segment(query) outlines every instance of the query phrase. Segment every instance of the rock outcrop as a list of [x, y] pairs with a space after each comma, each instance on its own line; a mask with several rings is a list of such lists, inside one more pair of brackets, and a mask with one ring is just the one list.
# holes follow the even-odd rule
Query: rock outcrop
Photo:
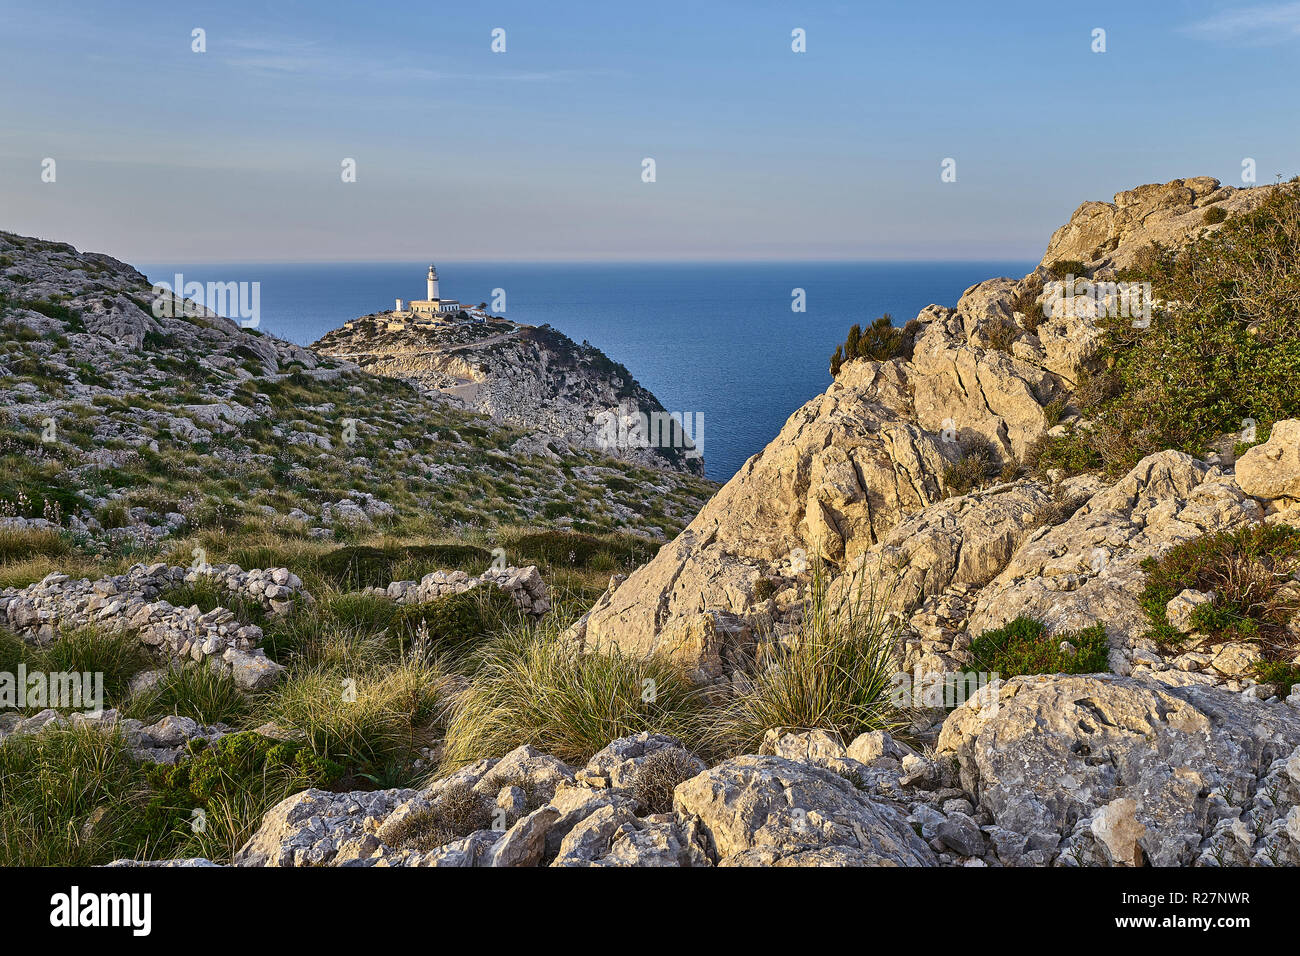
[[[1276, 763], [1300, 752], [1300, 711], [1203, 686], [1166, 687], [1115, 676], [1046, 676], [1017, 678], [1006, 683], [993, 701], [976, 700], [952, 712], [939, 739], [938, 758], [950, 755], [960, 762], [962, 787], [992, 819], [987, 830], [1000, 861], [1009, 865], [1083, 864], [1172, 866], [1194, 864], [1223, 821], [1239, 821], [1261, 805], [1255, 802]], [[1235, 859], [1247, 859], [1260, 829], [1235, 834], [1247, 840]], [[1269, 820], [1287, 816], [1290, 807], [1273, 805]]]
[[1149, 626], [1138, 603], [1145, 577], [1140, 564], [1147, 558], [1159, 557], [1179, 543], [1207, 534], [1236, 528], [1261, 519], [1264, 512], [1220, 467], [1206, 464], [1180, 452], [1165, 451], [1142, 460], [1124, 479], [1092, 496], [1066, 522], [1046, 528], [1021, 546], [998, 576], [980, 592], [969, 628], [976, 635], [1026, 613], [1042, 620], [1052, 632], [1078, 629], [1100, 622], [1117, 642], [1129, 647]]
[[1041, 264], [1046, 265], [1062, 260], [1075, 260], [1097, 266], [1119, 269], [1131, 265], [1138, 252], [1153, 241], [1168, 246], [1181, 245], [1202, 230], [1214, 228], [1205, 224], [1204, 213], [1207, 207], [1216, 206], [1226, 213], [1237, 213], [1251, 209], [1264, 196], [1261, 189], [1222, 186], [1216, 178], [1202, 176], [1174, 180], [1168, 183], [1144, 185], [1115, 194], [1113, 203], [1085, 202], [1071, 215], [1070, 220], [1052, 235]]
[[[950, 499], [955, 464], [983, 461], [986, 481], [1005, 465], [1010, 471], [1067, 411], [1073, 386], [1094, 361], [1100, 334], [1096, 309], [1055, 309], [1035, 326], [1023, 313], [1026, 301], [1043, 302], [1056, 260], [1076, 256], [1095, 277], [1112, 275], [1150, 242], [1185, 243], [1201, 233], [1206, 204], [1236, 213], [1255, 206], [1268, 190], [1235, 190], [1199, 177], [1120, 193], [1115, 204], [1085, 204], [1054, 237], [1041, 267], [1022, 280], [992, 279], [966, 290], [954, 310], [930, 305], [916, 317], [911, 354], [884, 361], [856, 360], [846, 363], [826, 392], [793, 414], [777, 437], [738, 472], [676, 540], [602, 597], [571, 633], [589, 648], [615, 646], [637, 654], [664, 652], [683, 660], [701, 682], [715, 682], [748, 658], [758, 634], [796, 622], [812, 562], [824, 562], [841, 595], [853, 593], [863, 569], [896, 571], [895, 607], [905, 614], [951, 590], [956, 601], [974, 604], [960, 624], [976, 634], [1028, 612], [1043, 618], [1055, 632], [1103, 621], [1121, 651], [1130, 651], [1145, 625], [1137, 603], [1142, 561], [1196, 536], [1261, 520], [1265, 511], [1227, 470], [1172, 452], [1151, 456], [1108, 490], [1098, 477], [1074, 480], [1061, 488], [1025, 479]], [[1271, 501], [1290, 501], [1298, 484], [1295, 434], [1282, 422], [1276, 440], [1244, 455], [1240, 479]], [[1053, 518], [1063, 499], [1089, 499], [1068, 521]]]

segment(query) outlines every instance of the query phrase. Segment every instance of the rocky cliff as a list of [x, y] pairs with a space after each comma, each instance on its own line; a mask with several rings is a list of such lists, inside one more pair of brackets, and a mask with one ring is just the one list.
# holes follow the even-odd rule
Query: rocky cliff
[[[1227, 461], [1201, 461], [1175, 450], [1152, 455], [1117, 481], [1094, 473], [1057, 480], [1021, 468], [1035, 442], [1078, 421], [1073, 391], [1097, 363], [1103, 320], [1094, 308], [1041, 309], [1059, 269], [1104, 282], [1156, 243], [1177, 248], [1222, 227], [1205, 210], [1222, 209], [1224, 218], [1255, 208], [1270, 188], [1236, 189], [1199, 177], [1120, 192], [1113, 203], [1084, 203], [1053, 236], [1038, 269], [1022, 279], [993, 278], [966, 290], [954, 308], [931, 304], [916, 316], [911, 356], [846, 363], [827, 392], [795, 411], [774, 441], [747, 462], [679, 536], [625, 581], [615, 583], [572, 632], [586, 647], [674, 653], [704, 682], [724, 681], [764, 640], [772, 641], [799, 619], [812, 564], [821, 562], [844, 595], [860, 582], [860, 569], [890, 568], [898, 579], [893, 601], [912, 626], [904, 658], [949, 670], [961, 664], [952, 644], [1028, 612], [1056, 630], [1103, 622], [1110, 636], [1115, 671], [1168, 666], [1144, 639], [1140, 564], [1193, 537], [1259, 523], [1294, 491], [1283, 474], [1295, 456], [1280, 446], [1268, 453], [1286, 460], [1269, 484], [1241, 484]], [[973, 491], [954, 483], [972, 450], [978, 451], [994, 480]]]
[[[476, 323], [465, 313], [431, 322], [403, 320], [387, 312], [355, 319], [312, 345], [316, 352], [352, 362], [373, 373], [404, 379], [453, 399], [496, 420], [531, 432], [530, 446], [544, 453], [549, 444], [559, 443], [594, 449], [645, 465], [704, 475], [703, 456], [683, 430], [669, 423], [666, 442], [648, 423], [667, 418], [658, 398], [636, 382], [628, 370], [591, 345], [576, 343], [553, 328], [522, 325], [495, 316]], [[634, 424], [642, 415], [646, 424], [638, 432]]]

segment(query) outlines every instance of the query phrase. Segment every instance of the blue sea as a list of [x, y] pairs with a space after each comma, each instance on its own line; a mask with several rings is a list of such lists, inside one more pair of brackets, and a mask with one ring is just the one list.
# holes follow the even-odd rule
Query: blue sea
[[[495, 288], [506, 290], [505, 315], [518, 323], [551, 325], [579, 342], [586, 340], [623, 365], [672, 412], [704, 414], [703, 451], [708, 477], [723, 482], [777, 434], [790, 414], [829, 385], [828, 359], [852, 323], [866, 323], [888, 311], [900, 325], [932, 302], [952, 307], [968, 287], [991, 276], [1022, 277], [1034, 267], [1033, 262], [894, 262], [643, 264], [448, 263], [438, 262], [440, 295], [473, 305], [492, 302]], [[332, 264], [151, 264], [140, 267], [152, 281], [172, 283], [177, 272], [188, 282], [260, 282], [261, 329], [304, 346], [356, 316], [393, 308], [395, 298], [424, 299], [427, 262]], [[804, 289], [806, 312], [792, 311], [793, 289]]]

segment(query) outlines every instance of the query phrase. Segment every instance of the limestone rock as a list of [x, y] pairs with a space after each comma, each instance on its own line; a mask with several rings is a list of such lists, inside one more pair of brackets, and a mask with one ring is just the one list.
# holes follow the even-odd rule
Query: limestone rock
[[1210, 201], [1230, 214], [1246, 211], [1262, 200], [1268, 187], [1241, 189], [1222, 187], [1215, 178], [1200, 176], [1141, 186], [1115, 194], [1113, 203], [1085, 201], [1051, 237], [1042, 261], [1044, 267], [1060, 260], [1078, 260], [1085, 263], [1119, 269], [1132, 265], [1138, 252], [1154, 241], [1166, 246], [1182, 245], [1205, 229], [1204, 206]]
[[849, 847], [900, 865], [934, 865], [934, 852], [915, 834], [899, 809], [868, 796], [839, 774], [805, 763], [798, 763], [775, 756], [741, 756], [724, 762], [677, 787], [673, 806], [680, 816], [698, 819], [721, 865], [747, 851], [762, 850], [778, 858], [820, 848]]
[[[999, 828], [994, 841], [1000, 860], [1011, 865], [1044, 865], [1053, 862], [1078, 823], [1087, 820], [1113, 859], [1123, 862], [1136, 858], [1129, 845], [1135, 843], [1152, 866], [1184, 865], [1193, 861], [1214, 825], [1207, 793], [1254, 793], [1258, 781], [1278, 759], [1291, 754], [1300, 742], [1300, 713], [1209, 686], [1165, 686], [1112, 675], [1018, 677], [1004, 684], [994, 703], [976, 701], [954, 710], [943, 726], [938, 754], [958, 759], [963, 786]], [[1115, 801], [1132, 799], [1133, 807], [1121, 802], [1098, 817], [1097, 811]]]
[[1246, 450], [1236, 462], [1236, 479], [1243, 491], [1252, 496], [1269, 501], [1281, 499], [1289, 503], [1300, 503], [1300, 420], [1291, 419], [1277, 422], [1273, 425], [1269, 440]]
[[1180, 452], [1166, 451], [1146, 457], [1116, 484], [1097, 493], [1068, 520], [1023, 543], [1000, 574], [979, 592], [969, 631], [975, 636], [1024, 615], [1041, 619], [1052, 633], [1084, 628], [1101, 621], [1114, 642], [1126, 647], [1147, 631], [1148, 623], [1138, 601], [1146, 579], [1140, 563], [1148, 557], [1159, 557], [1178, 544], [1214, 532], [1229, 530], [1260, 520], [1263, 514], [1257, 502], [1243, 494], [1231, 477]]

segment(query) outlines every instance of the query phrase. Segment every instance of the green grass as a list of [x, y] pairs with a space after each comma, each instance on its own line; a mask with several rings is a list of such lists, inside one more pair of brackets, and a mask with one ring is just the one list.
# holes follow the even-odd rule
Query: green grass
[[523, 625], [524, 615], [507, 594], [494, 586], [481, 586], [462, 593], [445, 595], [425, 603], [405, 605], [398, 608], [390, 625], [390, 632], [402, 651], [409, 649], [423, 660], [441, 659], [465, 661], [479, 645], [493, 634], [510, 627]]
[[264, 717], [303, 733], [311, 753], [346, 767], [354, 776], [393, 786], [414, 780], [410, 768], [419, 747], [432, 745], [441, 735], [452, 682], [448, 675], [433, 664], [403, 663], [379, 667], [320, 666], [290, 675], [267, 702]]
[[224, 724], [235, 726], [248, 716], [252, 707], [250, 696], [240, 688], [229, 674], [205, 665], [186, 663], [171, 666], [153, 687], [132, 696], [122, 709], [123, 716], [139, 719], [148, 724], [172, 714], [191, 718], [204, 725]]
[[[102, 675], [105, 708], [117, 707], [125, 698], [130, 678], [149, 664], [134, 631], [106, 631], [89, 626], [61, 630], [50, 644], [42, 646], [30, 644], [8, 631], [0, 630], [0, 672], [15, 673], [21, 663], [29, 673], [88, 673]], [[25, 708], [27, 714], [43, 709], [46, 704]], [[73, 709], [86, 710], [90, 705]]]
[[73, 548], [67, 536], [59, 531], [47, 529], [22, 529], [3, 527], [0, 531], [0, 565], [26, 560], [35, 556], [60, 557], [68, 553]]
[[146, 822], [146, 791], [141, 769], [132, 761], [123, 740], [118, 735], [87, 728], [67, 728], [10, 738], [0, 748], [0, 866], [84, 866], [104, 864], [119, 856], [133, 856], [161, 849], [165, 826]]
[[394, 580], [418, 580], [428, 573], [439, 570], [463, 570], [475, 575], [482, 573], [493, 559], [489, 551], [469, 545], [409, 545], [384, 547], [362, 546], [344, 547], [323, 556], [316, 563], [319, 573], [340, 589], [358, 590], [368, 587], [385, 587]]

